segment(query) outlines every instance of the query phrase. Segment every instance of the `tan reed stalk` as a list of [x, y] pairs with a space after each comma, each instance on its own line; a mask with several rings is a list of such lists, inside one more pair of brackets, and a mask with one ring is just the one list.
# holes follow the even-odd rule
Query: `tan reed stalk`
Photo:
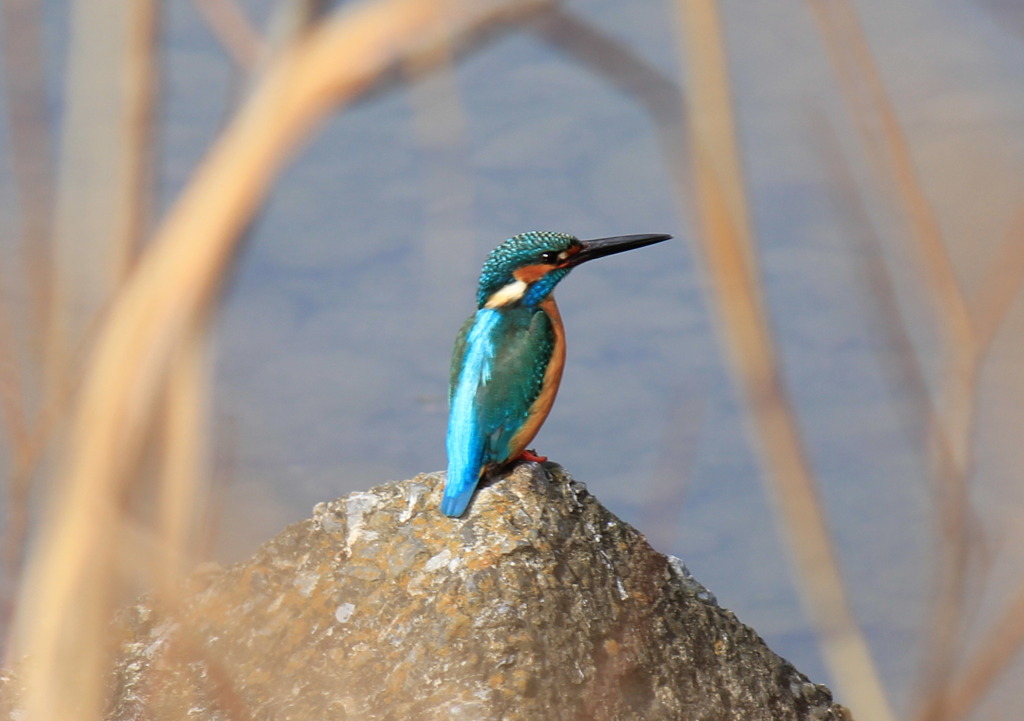
[[[8, 483], [5, 514], [6, 522], [3, 536], [4, 546], [3, 555], [5, 582], [10, 585], [16, 576], [16, 571], [25, 536], [24, 531], [28, 510], [27, 502], [32, 439], [30, 414], [26, 397], [28, 384], [21, 369], [21, 364], [17, 351], [17, 332], [4, 306], [0, 303], [0, 422], [6, 431], [6, 444], [10, 457], [6, 464], [8, 469]], [[8, 295], [6, 278], [0, 276], [0, 295]]]
[[771, 333], [763, 310], [732, 111], [723, 35], [715, 0], [679, 0], [676, 5], [686, 51], [692, 151], [698, 208], [702, 231], [698, 236], [728, 353], [750, 413], [750, 418], [776, 498], [798, 577], [798, 587], [820, 637], [826, 661], [842, 696], [862, 717], [883, 720], [894, 718], [867, 645], [851, 611], [811, 469], [807, 463], [794, 414], [783, 388]]
[[943, 698], [944, 708], [932, 710], [933, 716], [918, 715], [918, 718], [936, 718], [940, 712], [945, 719], [966, 719], [985, 697], [992, 687], [1003, 675], [1012, 662], [1019, 657], [1024, 644], [1024, 585], [1018, 590], [1000, 617], [993, 623], [979, 647], [970, 657], [962, 671], [958, 671]]
[[969, 563], [969, 507], [968, 481], [972, 462], [971, 434], [976, 410], [976, 387], [984, 350], [978, 343], [975, 325], [957, 279], [937, 219], [914, 165], [911, 150], [870, 50], [856, 11], [850, 3], [807, 3], [818, 25], [844, 95], [867, 150], [883, 178], [890, 178], [900, 208], [906, 218], [936, 314], [936, 322], [944, 339], [944, 364], [936, 414], [929, 416], [929, 443], [944, 552], [938, 566], [938, 591], [929, 627], [931, 631], [922, 694], [925, 718], [931, 718], [943, 704], [941, 699], [954, 665], [966, 602], [964, 595]]
[[[1024, 586], [1016, 593], [999, 618], [990, 624], [980, 645], [962, 669], [953, 669], [956, 658], [950, 659], [946, 679], [941, 689], [924, 694], [915, 717], [919, 721], [941, 721], [945, 719], [966, 719], [1024, 648]], [[1024, 231], [1024, 209], [1020, 209], [1017, 214], [973, 304], [972, 316], [975, 320], [978, 340], [977, 360], [979, 364], [988, 351], [1012, 304], [1024, 286], [1024, 245], [1020, 240]]]
[[264, 42], [251, 23], [237, 0], [192, 0], [194, 5], [235, 65], [245, 70], [251, 70], [255, 68], [259, 59], [264, 51]]
[[685, 102], [677, 82], [583, 16], [563, 7], [555, 7], [537, 15], [529, 26], [553, 48], [576, 60], [615, 89], [632, 98], [651, 118], [669, 171], [676, 186], [677, 196], [686, 217], [693, 216], [689, 195], [691, 163], [686, 138], [688, 134]]
[[[926, 372], [914, 350], [909, 323], [905, 318], [897, 297], [896, 284], [885, 265], [882, 239], [874, 231], [863, 195], [858, 189], [854, 174], [829, 127], [821, 123], [821, 131], [814, 135], [820, 140], [823, 155], [832, 174], [835, 204], [846, 211], [851, 218], [850, 226], [858, 229], [856, 236], [862, 240], [865, 269], [868, 277], [870, 296], [880, 308], [881, 326], [887, 338], [887, 346], [895, 349], [896, 384], [911, 391], [912, 399], [909, 426], [919, 423], [921, 418], [934, 418], [938, 413], [927, 387]], [[931, 439], [939, 470], [953, 468], [952, 453], [942, 425], [934, 422], [929, 429], [933, 435]]]
[[943, 319], [949, 345], [970, 345], [973, 341], [973, 325], [935, 213], [916, 171], [911, 148], [888, 94], [853, 3], [807, 2], [808, 7], [817, 23], [842, 91], [869, 151], [878, 164], [892, 180], [911, 228], [911, 236], [917, 247], [925, 278], [932, 290], [932, 300], [937, 308], [937, 315]]
[[972, 304], [971, 316], [975, 322], [977, 343], [983, 354], [989, 349], [1011, 306], [1024, 285], [1024, 206], [1017, 213], [995, 259], [985, 274], [985, 280]]
[[[157, 402], [175, 373], [174, 360], [192, 357], [188, 342], [200, 319], [211, 312], [221, 282], [237, 250], [237, 239], [279, 168], [304, 133], [335, 104], [350, 100], [399, 61], [443, 41], [458, 45], [491, 24], [513, 21], [545, 4], [538, 2], [426, 2], [422, 0], [390, 0], [346, 6], [344, 11], [318, 25], [281, 53], [196, 173], [120, 292], [101, 326], [75, 408], [60, 492], [52, 497], [22, 592], [14, 656], [30, 655], [25, 666], [27, 721], [99, 718], [106, 661], [103, 634], [112, 603], [107, 593], [115, 582], [114, 558], [121, 533], [118, 517], [120, 500], [134, 476], [145, 440], [160, 413]], [[75, 676], [69, 676], [69, 658], [75, 660]]]
[[[914, 717], [918, 719], [962, 719], [968, 716], [1024, 646], [1024, 590], [1020, 590], [997, 621], [991, 624], [986, 637], [963, 669], [952, 670], [958, 658], [947, 658], [950, 680], [939, 689], [924, 693]], [[974, 365], [979, 368], [1010, 308], [1024, 285], [1024, 245], [1019, 241], [1024, 234], [1024, 208], [1017, 213], [996, 257], [984, 275], [977, 297], [973, 299], [969, 315], [976, 332]], [[872, 296], [886, 301], [886, 330], [899, 330], [896, 345], [901, 348], [900, 358], [913, 367], [905, 374], [920, 391], [916, 393], [921, 410], [917, 417], [935, 418], [938, 414], [927, 391], [924, 375], [906, 331], [906, 325], [892, 289], [874, 285]], [[957, 467], [942, 423], [932, 422], [930, 428], [938, 473], [953, 473]], [[841, 168], [840, 178], [845, 189], [843, 197], [849, 200], [859, 197], [855, 185], [838, 152], [832, 152], [832, 166]], [[866, 229], [871, 226], [865, 212], [861, 210], [858, 224]], [[880, 243], [875, 237], [872, 255], [881, 255]], [[883, 267], [873, 276], [881, 278], [887, 275]], [[883, 283], [892, 285], [886, 278]]]
[[[31, 478], [42, 449], [42, 435], [34, 400], [41, 378], [36, 369], [43, 365], [44, 330], [50, 322], [50, 211], [53, 192], [52, 149], [48, 133], [41, 4], [32, 0], [3, 0], [0, 4], [0, 56], [3, 60], [5, 101], [10, 165], [16, 191], [19, 227], [17, 247], [20, 258], [1, 270], [0, 289], [6, 297], [16, 287], [29, 298], [19, 322], [8, 315], [7, 307], [0, 307], [0, 416], [7, 432], [8, 463], [7, 490], [3, 539], [3, 583], [12, 590], [20, 573], [22, 555], [27, 540]], [[0, 619], [7, 620], [11, 612], [6, 596], [0, 609]]]
[[19, 246], [27, 290], [31, 297], [28, 307], [28, 347], [34, 360], [40, 360], [43, 350], [44, 330], [50, 323], [51, 260], [49, 243], [54, 182], [52, 169], [53, 149], [47, 129], [48, 121], [42, 28], [42, 5], [32, 0], [3, 0], [0, 4], [0, 47], [5, 73], [3, 86], [6, 92], [9, 160], [16, 189], [21, 228]]
[[166, 603], [174, 604], [176, 584], [196, 561], [198, 526], [203, 519], [206, 505], [204, 475], [206, 453], [206, 402], [209, 384], [207, 362], [206, 317], [200, 317], [187, 333], [169, 364], [165, 395], [160, 405], [163, 413], [161, 428], [163, 434], [162, 447], [168, 450], [157, 460], [161, 464], [158, 488], [158, 552], [161, 556], [154, 581]]
[[133, 264], [144, 228], [151, 177], [149, 159], [156, 9], [154, 0], [98, 5], [86, 0], [78, 0], [70, 5], [72, 27], [65, 87], [66, 111], [61, 130], [59, 169], [54, 226], [55, 240], [54, 319], [48, 329], [46, 388], [50, 396], [47, 407], [64, 398], [74, 385], [70, 377], [87, 342], [88, 335]]

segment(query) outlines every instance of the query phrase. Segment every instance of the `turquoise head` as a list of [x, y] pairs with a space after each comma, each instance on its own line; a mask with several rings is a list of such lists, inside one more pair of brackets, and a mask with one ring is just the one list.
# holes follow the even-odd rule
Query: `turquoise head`
[[550, 295], [554, 288], [575, 266], [592, 259], [668, 240], [670, 235], [654, 234], [621, 236], [591, 240], [581, 240], [570, 234], [544, 231], [530, 231], [513, 236], [491, 252], [482, 269], [478, 291], [478, 308], [493, 308], [523, 306], [534, 307]]

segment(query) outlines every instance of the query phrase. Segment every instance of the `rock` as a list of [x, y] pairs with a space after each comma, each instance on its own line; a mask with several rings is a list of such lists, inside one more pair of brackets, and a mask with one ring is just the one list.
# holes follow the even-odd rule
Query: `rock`
[[146, 601], [133, 607], [122, 618], [124, 641], [115, 670], [111, 719], [294, 720], [425, 721], [695, 719], [850, 719], [824, 686], [814, 684], [779, 657], [688, 574], [681, 561], [655, 552], [637, 531], [615, 517], [558, 466], [523, 463], [504, 478], [480, 490], [464, 519], [447, 519], [438, 509], [443, 474], [428, 474], [317, 505], [312, 518], [285, 529], [245, 563], [199, 576], [175, 611], [163, 613]]

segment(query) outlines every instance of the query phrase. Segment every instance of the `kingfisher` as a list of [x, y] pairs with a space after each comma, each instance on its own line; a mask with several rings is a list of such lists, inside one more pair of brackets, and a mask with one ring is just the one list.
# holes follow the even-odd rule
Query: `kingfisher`
[[454, 345], [450, 374], [449, 401], [450, 410], [447, 437], [448, 471], [440, 510], [447, 516], [460, 517], [465, 511], [480, 480], [491, 470], [516, 460], [547, 461], [526, 450], [546, 418], [554, 402], [565, 364], [565, 332], [552, 290], [573, 268], [587, 261], [668, 240], [669, 234], [642, 234], [583, 240], [567, 233], [534, 231], [513, 236], [491, 252], [482, 268], [477, 295], [477, 310], [463, 325]]

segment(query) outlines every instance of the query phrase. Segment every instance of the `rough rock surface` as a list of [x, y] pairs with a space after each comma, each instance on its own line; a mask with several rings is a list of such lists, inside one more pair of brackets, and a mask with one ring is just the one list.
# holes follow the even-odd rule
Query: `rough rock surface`
[[428, 474], [317, 505], [312, 518], [287, 528], [246, 562], [197, 577], [181, 608], [167, 615], [142, 602], [123, 614], [125, 640], [115, 674], [111, 719], [433, 720], [476, 721], [527, 719], [539, 721], [739, 719], [849, 719], [824, 686], [816, 685], [767, 648], [757, 634], [719, 606], [676, 559], [655, 552], [637, 531], [616, 518], [556, 465], [520, 464], [509, 476], [481, 490], [464, 519], [448, 519], [437, 511], [443, 474]]

